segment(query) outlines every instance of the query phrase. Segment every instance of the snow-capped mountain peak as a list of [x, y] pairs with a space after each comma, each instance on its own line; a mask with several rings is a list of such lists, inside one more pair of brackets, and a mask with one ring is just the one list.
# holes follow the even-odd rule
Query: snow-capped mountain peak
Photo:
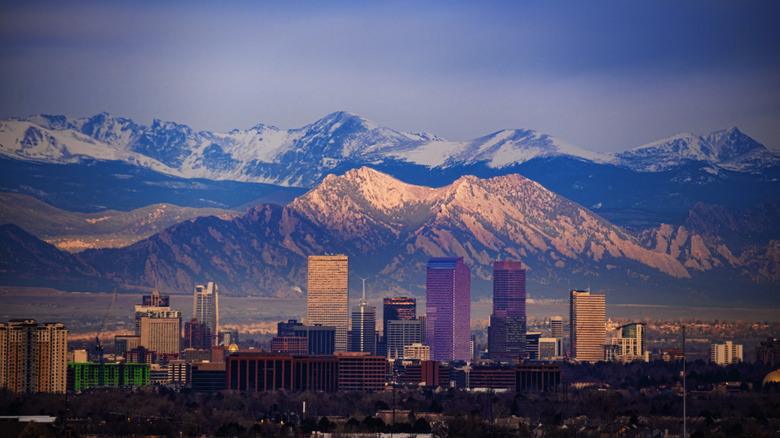
[[613, 155], [606, 155], [588, 151], [543, 133], [528, 129], [506, 129], [473, 140], [448, 141], [430, 133], [406, 133], [387, 128], [360, 116], [339, 110], [299, 129], [284, 130], [260, 123], [247, 130], [233, 130], [227, 133], [197, 132], [186, 125], [155, 119], [150, 126], [140, 125], [129, 119], [102, 113], [88, 118], [42, 115], [0, 122], [0, 154], [16, 159], [68, 163], [88, 158], [103, 160], [119, 160], [183, 177], [268, 183], [289, 186], [312, 187], [334, 170], [373, 165], [428, 168], [450, 172], [454, 169], [476, 166], [497, 174], [507, 171], [532, 160], [564, 157], [591, 163], [616, 165], [643, 172], [656, 172], [675, 168], [691, 162], [703, 162], [715, 172], [720, 168], [742, 171], [759, 172], [768, 165], [780, 164], [780, 157], [735, 128], [719, 131], [704, 137], [682, 134]]

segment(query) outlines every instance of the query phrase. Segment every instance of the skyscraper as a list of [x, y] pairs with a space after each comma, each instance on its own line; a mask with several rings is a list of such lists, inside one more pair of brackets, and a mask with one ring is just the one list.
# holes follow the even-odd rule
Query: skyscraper
[[38, 392], [55, 393], [64, 393], [66, 389], [67, 371], [66, 363], [68, 330], [60, 323], [47, 323], [39, 325], [34, 319], [12, 320], [7, 324], [0, 323], [0, 386], [17, 393], [34, 393]]
[[563, 320], [562, 316], [553, 316], [550, 318], [551, 336], [552, 338], [556, 338], [563, 339]]
[[[193, 309], [193, 317], [206, 326], [212, 335], [219, 335], [219, 321], [218, 288], [215, 282], [209, 282], [205, 285], [195, 285]], [[216, 346], [216, 336], [211, 344]]]
[[387, 338], [388, 328], [388, 322], [395, 320], [413, 320], [417, 318], [416, 313], [416, 298], [398, 297], [392, 298], [383, 298], [383, 335]]
[[488, 348], [491, 359], [517, 359], [526, 352], [526, 311], [525, 307], [526, 293], [525, 287], [526, 273], [520, 261], [493, 261], [493, 313], [490, 318], [490, 326], [488, 332]]
[[178, 355], [181, 351], [181, 344], [182, 324], [180, 311], [170, 311], [162, 313], [152, 314], [141, 318], [140, 345], [151, 351], [155, 352], [159, 355], [165, 354], [174, 355]]
[[352, 311], [352, 334], [350, 351], [357, 352], [367, 352], [372, 355], [376, 355], [376, 308], [367, 304], [366, 302], [362, 302], [357, 306], [353, 306]]
[[512, 316], [526, 317], [526, 271], [522, 266], [520, 261], [505, 260], [507, 261], [493, 261], [493, 314]]
[[347, 351], [348, 343], [349, 314], [348, 291], [348, 255], [323, 255], [321, 256], [308, 256], [308, 303], [307, 310], [308, 320], [307, 324], [311, 325], [318, 324], [335, 327], [336, 331], [335, 340], [335, 351]]
[[570, 295], [570, 354], [574, 360], [586, 362], [593, 362], [604, 360], [604, 346], [606, 333], [605, 324], [605, 295], [593, 295], [588, 291], [571, 290]]
[[463, 257], [458, 258], [431, 258], [427, 264], [426, 283], [426, 341], [430, 348], [431, 359], [446, 361], [458, 360], [469, 361], [471, 357], [470, 320], [470, 299], [471, 295], [470, 270], [463, 262]]
[[202, 349], [209, 350], [212, 346], [212, 336], [207, 326], [199, 321], [195, 318], [194, 318], [184, 324], [184, 349], [196, 349], [200, 350]]
[[387, 355], [388, 359], [400, 359], [404, 358], [404, 347], [421, 342], [421, 320], [413, 319], [415, 320], [392, 320], [388, 322], [386, 337], [387, 351]]

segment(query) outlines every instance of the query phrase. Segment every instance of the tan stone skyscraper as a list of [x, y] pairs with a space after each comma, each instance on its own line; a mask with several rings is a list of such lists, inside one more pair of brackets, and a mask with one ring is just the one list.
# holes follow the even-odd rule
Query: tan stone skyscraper
[[26, 320], [12, 320], [6, 324], [0, 323], [0, 386], [17, 393], [34, 393], [38, 392], [55, 393], [64, 393], [66, 389], [66, 378], [67, 372], [66, 363], [68, 330], [60, 323], [52, 323], [38, 324], [34, 319]]
[[604, 348], [606, 332], [605, 325], [605, 295], [593, 295], [588, 291], [571, 290], [570, 295], [570, 332], [571, 356], [573, 360], [588, 362], [596, 362], [604, 359]]
[[347, 351], [348, 341], [349, 312], [348, 289], [348, 255], [323, 255], [321, 256], [308, 256], [308, 301], [307, 312], [309, 325], [318, 324], [335, 327], [335, 351]]

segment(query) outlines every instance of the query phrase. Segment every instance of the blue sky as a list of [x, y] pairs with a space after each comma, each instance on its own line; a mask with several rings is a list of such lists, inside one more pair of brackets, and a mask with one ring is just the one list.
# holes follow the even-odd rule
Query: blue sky
[[685, 1], [559, 2], [555, 1], [459, 2], [273, 2], [2, 2], [0, 15], [0, 118], [45, 113], [84, 117], [104, 111], [148, 124], [155, 118], [186, 124], [197, 130], [229, 131], [264, 123], [286, 129], [301, 127], [339, 109], [356, 113], [387, 127], [403, 131], [427, 131], [451, 140], [466, 140], [509, 128], [532, 128], [593, 151], [620, 151], [682, 132], [702, 134], [735, 125], [770, 148], [780, 149], [780, 2]]

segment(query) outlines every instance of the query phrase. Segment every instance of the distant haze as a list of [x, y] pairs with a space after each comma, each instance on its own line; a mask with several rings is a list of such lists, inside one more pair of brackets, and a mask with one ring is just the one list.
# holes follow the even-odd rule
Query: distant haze
[[44, 113], [86, 117], [104, 111], [150, 124], [153, 117], [186, 124], [197, 130], [227, 131], [263, 123], [286, 129], [300, 127], [338, 109], [356, 113], [387, 127], [408, 132], [427, 131], [451, 140], [467, 140], [502, 129], [531, 128], [589, 150], [603, 152], [624, 150], [689, 130], [699, 135], [735, 125], [769, 148], [780, 150], [780, 34], [777, 30], [780, 2], [690, 2], [440, 2], [422, 5], [412, 2], [267, 2], [192, 3], [188, 2], [2, 2], [0, 12], [0, 118]]

